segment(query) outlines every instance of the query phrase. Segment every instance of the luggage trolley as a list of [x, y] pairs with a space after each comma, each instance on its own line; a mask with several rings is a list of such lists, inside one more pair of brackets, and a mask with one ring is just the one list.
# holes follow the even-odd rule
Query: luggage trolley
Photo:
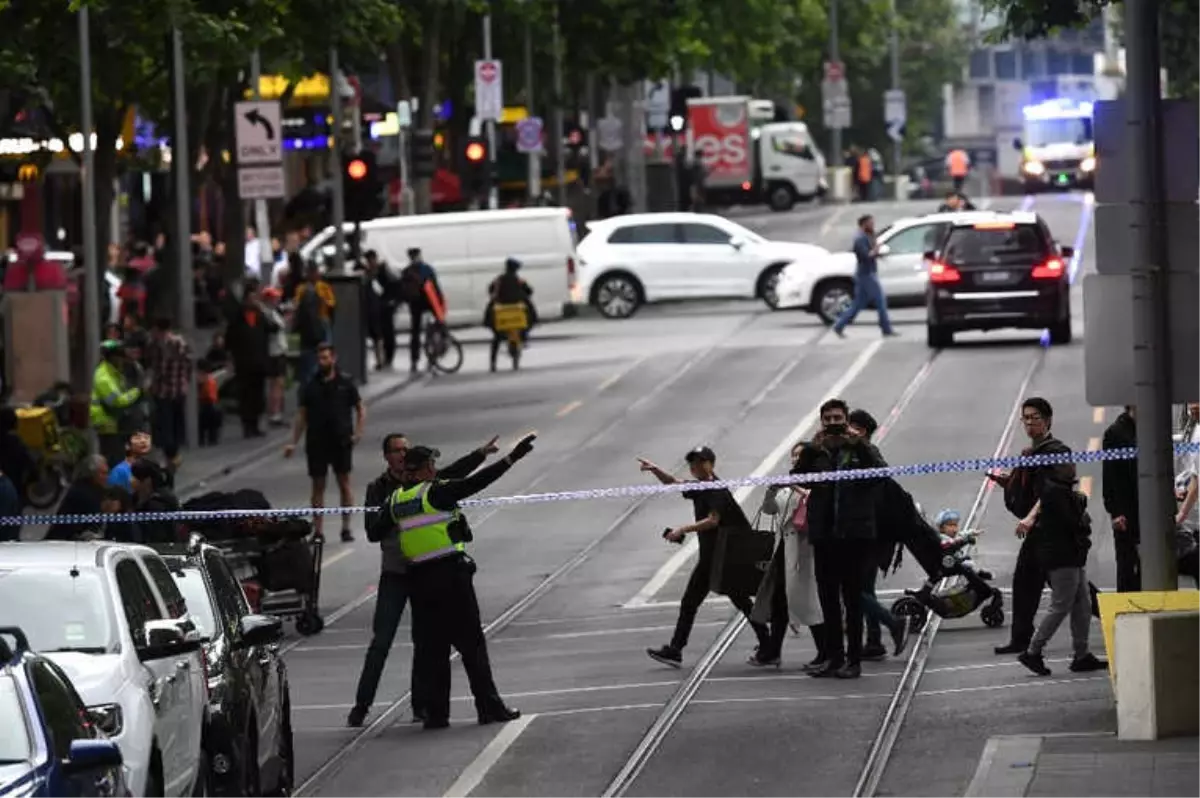
[[[241, 519], [219, 519], [188, 523], [192, 530], [204, 535], [208, 543], [220, 549], [239, 580], [255, 612], [294, 619], [296, 632], [307, 637], [323, 631], [325, 623], [319, 605], [324, 536], [314, 530], [310, 522], [300, 517], [261, 518], [250, 517]], [[202, 501], [206, 509], [213, 507], [208, 501]]]

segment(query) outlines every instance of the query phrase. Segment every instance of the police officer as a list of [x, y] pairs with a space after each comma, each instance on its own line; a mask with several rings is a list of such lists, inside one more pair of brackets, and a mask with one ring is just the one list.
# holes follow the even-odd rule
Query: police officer
[[[397, 534], [376, 521], [384, 513], [368, 511], [365, 522], [368, 539], [381, 545], [381, 569], [372, 624], [372, 638], [367, 651], [356, 693], [356, 699], [347, 719], [347, 726], [358, 727], [362, 725], [374, 700], [384, 668], [409, 597], [408, 567], [401, 555]], [[404, 464], [410, 444], [403, 433], [391, 433], [383, 439], [383, 454], [388, 468], [367, 487], [365, 503], [368, 508], [384, 506], [393, 494], [404, 486], [405, 476]], [[481, 466], [489, 455], [498, 452], [497, 437], [441, 470], [442, 479], [464, 478]], [[412, 705], [414, 722], [424, 720], [425, 713], [421, 703], [423, 696], [414, 669], [412, 683]]]
[[410, 597], [413, 611], [414, 671], [424, 694], [421, 699], [425, 729], [446, 728], [449, 724], [450, 696], [450, 647], [454, 647], [462, 657], [474, 698], [479, 723], [509, 722], [521, 714], [504, 703], [494, 685], [473, 582], [475, 563], [465, 552], [465, 543], [471, 538], [457, 503], [486, 489], [532, 450], [535, 435], [530, 434], [521, 439], [506, 457], [462, 480], [439, 479], [436, 462], [440, 452], [425, 446], [410, 447], [405, 456], [405, 485], [394, 493], [388, 503], [388, 512], [378, 520], [398, 536], [400, 551], [408, 569]]

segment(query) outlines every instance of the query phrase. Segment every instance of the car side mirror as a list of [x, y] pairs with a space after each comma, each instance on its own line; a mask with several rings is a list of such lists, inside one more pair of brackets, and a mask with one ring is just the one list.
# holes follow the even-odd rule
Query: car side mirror
[[1075, 251], [1073, 247], [1068, 246], [1060, 247], [1060, 253], [1063, 258], [1070, 259], [1074, 257]]
[[158, 620], [145, 622], [144, 637], [137, 642], [137, 654], [140, 661], [153, 660], [189, 652], [200, 648], [201, 642], [198, 632], [186, 630], [180, 620]]
[[186, 636], [184, 630], [176, 620], [157, 620], [145, 622], [145, 640], [147, 648], [159, 648], [184, 644]]
[[928, 250], [923, 253], [923, 258], [926, 260], [932, 261], [936, 259], [936, 252], [932, 250]]
[[278, 641], [283, 637], [283, 622], [278, 617], [258, 614], [253, 614], [242, 617], [239, 624], [240, 646], [245, 648], [269, 645]]
[[1018, 137], [1013, 139], [1013, 148], [1018, 151], [1023, 149], [1023, 144], [1022, 139]]
[[878, 246], [877, 253], [877, 257], [884, 257], [888, 256], [891, 252], [890, 246], [886, 244], [883, 244]]
[[123, 758], [118, 744], [111, 740], [77, 739], [70, 743], [67, 759], [63, 768], [69, 775], [81, 775], [111, 768], [120, 767], [123, 763]]
[[739, 250], [743, 248], [745, 244], [744, 240], [740, 238], [735, 237], [730, 239], [729, 243], [732, 248]]

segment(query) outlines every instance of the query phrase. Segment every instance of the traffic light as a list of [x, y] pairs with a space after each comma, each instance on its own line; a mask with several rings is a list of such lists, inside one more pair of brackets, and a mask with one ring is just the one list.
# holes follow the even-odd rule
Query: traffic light
[[436, 154], [435, 135], [432, 130], [425, 129], [413, 130], [411, 141], [411, 152], [412, 172], [414, 179], [428, 179], [434, 176], [436, 168]]
[[347, 221], [360, 222], [375, 218], [382, 209], [382, 186], [379, 176], [374, 153], [367, 151], [362, 151], [348, 158], [343, 168], [343, 181], [345, 208]]
[[486, 178], [490, 166], [486, 139], [479, 136], [474, 136], [467, 139], [463, 152], [466, 163], [464, 172], [467, 178], [468, 192], [478, 194], [486, 189]]
[[687, 103], [688, 99], [697, 99], [703, 97], [703, 91], [697, 86], [689, 84], [672, 89], [669, 115], [671, 128], [677, 132], [684, 130], [687, 126], [689, 116]]

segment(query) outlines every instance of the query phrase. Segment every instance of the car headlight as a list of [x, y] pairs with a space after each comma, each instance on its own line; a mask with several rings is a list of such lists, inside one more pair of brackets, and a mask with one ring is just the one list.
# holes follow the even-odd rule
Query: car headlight
[[118, 737], [123, 729], [123, 713], [120, 704], [113, 703], [89, 706], [88, 711], [92, 721], [97, 728], [110, 738]]
[[1022, 166], [1023, 171], [1027, 174], [1033, 176], [1038, 176], [1044, 174], [1045, 168], [1043, 164], [1039, 161], [1026, 161]]
[[1094, 170], [1096, 166], [1096, 161], [1094, 156], [1088, 156], [1081, 161], [1080, 166], [1080, 170], [1084, 172], [1090, 172]]

